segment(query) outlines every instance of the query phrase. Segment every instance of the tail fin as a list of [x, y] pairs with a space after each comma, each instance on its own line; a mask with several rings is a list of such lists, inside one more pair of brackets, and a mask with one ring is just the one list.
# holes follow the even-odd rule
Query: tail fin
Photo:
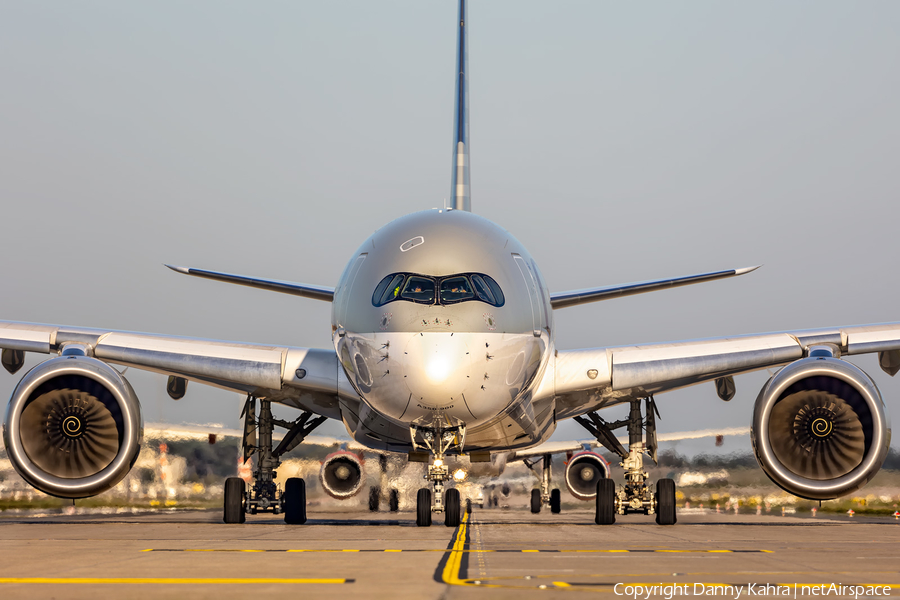
[[467, 0], [459, 0], [459, 7], [457, 57], [457, 70], [455, 105], [453, 159], [451, 181], [451, 207], [457, 210], [471, 211], [469, 168], [469, 130], [468, 107], [467, 61], [467, 35], [466, 30]]

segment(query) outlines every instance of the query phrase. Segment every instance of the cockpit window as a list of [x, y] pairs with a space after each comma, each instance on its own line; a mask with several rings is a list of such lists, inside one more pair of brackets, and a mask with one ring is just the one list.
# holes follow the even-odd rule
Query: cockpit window
[[440, 287], [440, 296], [441, 304], [451, 304], [470, 299], [474, 297], [471, 284], [466, 276], [456, 276], [441, 280]]
[[390, 302], [398, 297], [405, 277], [401, 274], [395, 274], [384, 278], [379, 284], [373, 296], [373, 304], [379, 306]]
[[474, 290], [479, 300], [481, 300], [489, 304], [496, 304], [496, 301], [490, 288], [481, 276], [473, 273], [471, 279], [474, 286]]
[[477, 300], [497, 307], [504, 306], [505, 300], [498, 284], [489, 276], [477, 273], [457, 274], [441, 278], [409, 273], [394, 273], [387, 276], [380, 281], [373, 294], [372, 300], [373, 306], [381, 306], [397, 300], [402, 300], [425, 304], [448, 305], [466, 301]]
[[433, 304], [435, 295], [435, 283], [433, 279], [417, 276], [410, 276], [407, 281], [400, 295], [400, 299], [408, 300], [419, 303]]

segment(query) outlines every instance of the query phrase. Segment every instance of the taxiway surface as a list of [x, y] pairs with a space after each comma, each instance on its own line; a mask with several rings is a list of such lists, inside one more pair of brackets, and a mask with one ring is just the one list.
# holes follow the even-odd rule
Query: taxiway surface
[[246, 525], [222, 525], [219, 511], [180, 511], [137, 514], [71, 515], [4, 514], [0, 519], [0, 598], [104, 598], [108, 597], [209, 598], [300, 596], [314, 598], [542, 598], [589, 594], [617, 598], [615, 583], [746, 584], [888, 584], [891, 596], [900, 596], [900, 521], [890, 518], [718, 514], [713, 511], [681, 511], [676, 526], [660, 527], [648, 516], [620, 516], [615, 526], [597, 527], [591, 510], [571, 510], [559, 515], [476, 509], [461, 527], [417, 528], [412, 513], [312, 512], [306, 526], [286, 526], [278, 516], [249, 516]]

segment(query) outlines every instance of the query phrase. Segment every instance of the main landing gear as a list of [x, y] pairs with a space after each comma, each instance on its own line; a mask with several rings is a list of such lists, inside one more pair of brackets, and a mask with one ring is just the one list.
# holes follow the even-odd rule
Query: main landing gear
[[[676, 524], [675, 491], [674, 481], [670, 479], [660, 479], [654, 488], [647, 480], [648, 474], [643, 468], [643, 454], [648, 452], [652, 461], [657, 462], [656, 418], [659, 414], [652, 396], [645, 398], [647, 418], [642, 418], [641, 399], [631, 399], [628, 419], [607, 423], [595, 413], [588, 413], [587, 418], [580, 416], [574, 419], [595, 436], [599, 443], [622, 458], [621, 466], [625, 469], [625, 485], [617, 490], [611, 478], [599, 480], [597, 489], [595, 523], [602, 525], [614, 524], [616, 514], [623, 515], [632, 513], [655, 514], [657, 523], [663, 525]], [[629, 436], [629, 447], [627, 452], [611, 431], [626, 426]], [[646, 429], [646, 444], [643, 434]]]
[[[382, 500], [382, 490], [389, 488], [389, 479], [387, 475], [388, 467], [388, 457], [384, 454], [378, 454], [380, 470], [380, 485], [369, 487], [369, 492], [368, 507], [371, 512], [378, 512]], [[399, 491], [395, 488], [390, 488], [388, 495], [388, 505], [390, 512], [397, 512], [399, 509]]]
[[[288, 478], [283, 491], [274, 483], [277, 476], [275, 469], [280, 465], [280, 457], [300, 444], [310, 432], [327, 419], [323, 416], [313, 417], [311, 413], [305, 411], [293, 423], [274, 418], [271, 411], [271, 401], [259, 398], [259, 416], [256, 415], [256, 397], [248, 396], [242, 415], [244, 419], [243, 448], [244, 461], [257, 454], [257, 467], [253, 474], [254, 482], [248, 491], [243, 479], [236, 477], [228, 478], [225, 484], [224, 523], [245, 523], [247, 513], [270, 512], [274, 514], [283, 514], [287, 524], [302, 524], [306, 522], [306, 496], [305, 481], [301, 478]], [[289, 430], [277, 447], [273, 449], [272, 433], [276, 425]]]
[[540, 489], [533, 489], [531, 493], [531, 501], [530, 506], [532, 514], [537, 514], [540, 512], [542, 505], [549, 504], [552, 514], [559, 514], [561, 511], [561, 493], [559, 489], [551, 489], [551, 465], [552, 455], [546, 454], [536, 459], [524, 459], [523, 461], [526, 466], [533, 471], [535, 471], [535, 466], [539, 459], [542, 463], [541, 478], [541, 485]]
[[449, 426], [439, 416], [428, 426], [410, 424], [410, 434], [414, 450], [418, 448], [428, 449], [434, 456], [434, 460], [428, 465], [425, 477], [432, 485], [432, 489], [424, 488], [419, 489], [417, 495], [417, 526], [426, 527], [431, 525], [433, 513], [444, 513], [444, 522], [447, 527], [458, 527], [461, 521], [461, 506], [459, 490], [452, 488], [444, 491], [444, 483], [451, 478], [449, 467], [445, 463], [446, 453], [455, 447], [461, 453], [465, 439], [465, 424], [461, 423], [454, 426]]

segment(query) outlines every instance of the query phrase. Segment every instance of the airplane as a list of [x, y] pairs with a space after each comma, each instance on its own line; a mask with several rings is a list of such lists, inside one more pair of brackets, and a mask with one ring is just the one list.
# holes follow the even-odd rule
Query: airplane
[[[459, 2], [450, 207], [411, 213], [386, 224], [359, 245], [334, 288], [243, 276], [197, 268], [170, 266], [179, 273], [332, 303], [332, 347], [324, 349], [261, 345], [113, 330], [1, 321], [2, 366], [12, 374], [23, 368], [26, 352], [57, 355], [29, 370], [17, 384], [6, 410], [2, 436], [15, 470], [36, 489], [62, 498], [89, 498], [113, 487], [126, 475], [137, 457], [142, 435], [141, 405], [127, 380], [113, 365], [166, 374], [170, 397], [182, 396], [189, 381], [246, 394], [244, 440], [259, 456], [250, 489], [240, 477], [225, 481], [224, 522], [239, 523], [258, 511], [282, 514], [289, 525], [307, 522], [305, 480], [290, 477], [281, 488], [275, 481], [279, 458], [329, 418], [342, 422], [355, 442], [375, 450], [399, 454], [424, 465], [428, 484], [416, 492], [416, 525], [430, 526], [435, 513], [451, 528], [460, 524], [461, 499], [446, 461], [461, 454], [477, 465], [507, 452], [548, 456], [555, 448], [541, 447], [562, 420], [573, 419], [622, 461], [626, 483], [619, 487], [595, 465], [578, 471], [595, 503], [597, 525], [613, 525], [618, 514], [653, 514], [660, 525], [676, 524], [674, 480], [650, 482], [643, 468], [645, 456], [655, 459], [659, 394], [712, 381], [721, 400], [733, 398], [735, 374], [778, 368], [760, 391], [751, 420], [752, 444], [761, 469], [781, 488], [800, 497], [823, 500], [850, 494], [864, 486], [880, 469], [890, 444], [890, 427], [881, 394], [870, 377], [843, 357], [875, 353], [883, 370], [893, 377], [900, 369], [900, 322], [615, 347], [564, 349], [555, 345], [554, 311], [598, 301], [744, 275], [757, 266], [635, 283], [552, 293], [528, 250], [504, 228], [472, 212], [470, 192], [466, 1]], [[272, 403], [301, 411], [293, 421], [274, 418]], [[620, 405], [628, 407], [626, 418], [606, 421], [599, 412]], [[360, 474], [351, 459], [341, 471], [348, 485]], [[539, 500], [556, 508], [552, 492], [542, 483]], [[275, 426], [287, 431], [276, 447], [272, 438]], [[627, 431], [627, 445], [615, 439], [618, 428]]]

